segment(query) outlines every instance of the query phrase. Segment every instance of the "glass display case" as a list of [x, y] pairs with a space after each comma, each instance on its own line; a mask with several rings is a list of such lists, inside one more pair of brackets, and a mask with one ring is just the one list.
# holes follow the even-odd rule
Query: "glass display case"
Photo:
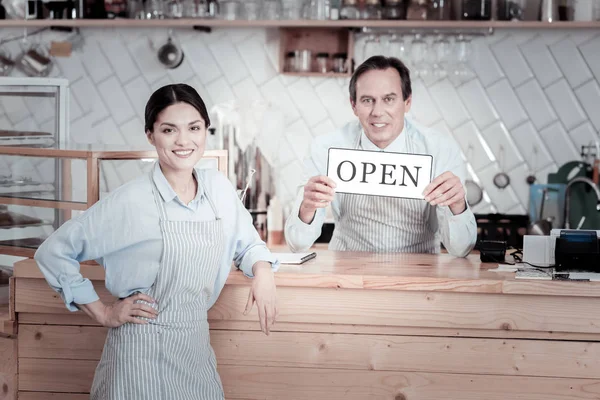
[[[0, 254], [28, 257], [32, 257], [39, 245], [53, 232], [66, 221], [85, 210], [119, 186], [150, 171], [157, 158], [155, 150], [132, 150], [128, 148], [102, 145], [71, 145], [56, 143], [54, 145], [41, 147], [16, 145], [0, 146], [0, 164], [5, 165], [0, 170], [4, 174], [0, 181]], [[197, 166], [201, 168], [210, 168], [219, 170], [227, 176], [227, 151], [223, 150], [206, 151]]]

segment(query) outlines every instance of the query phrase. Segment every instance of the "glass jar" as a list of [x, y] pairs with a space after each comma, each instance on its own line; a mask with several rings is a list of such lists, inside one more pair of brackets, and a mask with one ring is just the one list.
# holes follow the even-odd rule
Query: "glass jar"
[[360, 12], [360, 19], [371, 20], [378, 20], [382, 19], [382, 8], [379, 0], [366, 0], [366, 4], [364, 8]]
[[317, 53], [316, 57], [317, 67], [317, 72], [322, 73], [324, 74], [328, 72], [328, 68], [329, 54], [325, 52], [319, 52], [321, 53]]
[[462, 0], [462, 20], [491, 20], [491, 0]]
[[451, 20], [451, 4], [450, 0], [432, 0], [430, 4], [429, 3], [428, 19], [435, 20]]
[[338, 73], [345, 73], [347, 72], [346, 65], [347, 54], [345, 53], [335, 53], [333, 56], [332, 64], [332, 68], [333, 72]]
[[402, 0], [385, 0], [385, 5], [383, 8], [382, 15], [383, 19], [393, 20], [406, 19], [406, 9]]
[[295, 63], [297, 72], [311, 72], [312, 66], [312, 51], [304, 49], [303, 50], [299, 50], [295, 52], [295, 57], [296, 61]]
[[359, 11], [357, 7], [357, 0], [344, 0], [343, 5], [340, 11], [340, 19], [358, 20], [360, 17]]
[[408, 20], [424, 20], [428, 19], [428, 14], [430, 2], [429, 0], [409, 0], [410, 2], [407, 9], [406, 15]]
[[291, 51], [286, 54], [284, 69], [287, 72], [297, 72], [296, 69], [296, 52], [292, 51]]

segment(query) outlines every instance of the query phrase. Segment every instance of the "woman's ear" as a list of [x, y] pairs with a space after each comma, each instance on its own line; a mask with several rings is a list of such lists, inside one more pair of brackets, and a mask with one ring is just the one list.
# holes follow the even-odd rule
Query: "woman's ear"
[[146, 132], [147, 139], [150, 144], [154, 146], [155, 145], [153, 132], [152, 132], [148, 130]]

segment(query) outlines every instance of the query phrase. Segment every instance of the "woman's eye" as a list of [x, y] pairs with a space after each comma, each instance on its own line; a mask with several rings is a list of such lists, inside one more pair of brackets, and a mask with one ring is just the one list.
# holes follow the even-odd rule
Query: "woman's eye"
[[173, 129], [169, 128], [165, 128], [163, 131], [163, 133], [172, 133], [173, 131]]
[[200, 127], [198, 126], [192, 126], [190, 129], [193, 131], [199, 131], [200, 129]]

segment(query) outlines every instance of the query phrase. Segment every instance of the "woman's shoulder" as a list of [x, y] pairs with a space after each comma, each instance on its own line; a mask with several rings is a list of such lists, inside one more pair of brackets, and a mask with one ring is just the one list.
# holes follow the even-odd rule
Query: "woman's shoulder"
[[146, 174], [125, 183], [110, 192], [104, 196], [81, 215], [82, 220], [96, 213], [109, 214], [118, 217], [119, 212], [128, 212], [132, 210], [139, 210], [139, 205], [152, 201], [152, 187], [150, 177]]

